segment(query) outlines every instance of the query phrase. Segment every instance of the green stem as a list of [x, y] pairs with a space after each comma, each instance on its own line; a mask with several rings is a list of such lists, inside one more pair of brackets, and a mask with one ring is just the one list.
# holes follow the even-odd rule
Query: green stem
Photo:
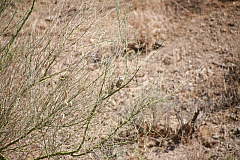
[[[7, 51], [4, 58], [2, 59], [1, 64], [2, 65], [0, 69], [0, 71], [2, 70], [3, 66], [6, 62], [8, 57], [9, 57], [9, 53], [11, 50], [13, 44], [20, 31], [21, 31], [24, 25], [30, 16], [34, 8], [34, 7], [36, 0], [33, 0], [31, 8], [27, 15], [23, 20], [23, 21], [21, 25], [18, 29], [14, 36], [13, 36], [8, 44], [2, 49], [0, 50], [3, 51], [8, 47]], [[11, 54], [10, 56], [12, 56]]]
[[5, 158], [0, 152], [0, 160], [7, 160], [9, 159]]

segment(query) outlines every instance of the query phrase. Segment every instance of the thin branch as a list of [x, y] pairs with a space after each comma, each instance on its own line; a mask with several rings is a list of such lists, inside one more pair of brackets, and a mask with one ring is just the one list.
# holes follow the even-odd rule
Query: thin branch
[[34, 8], [34, 7], [36, 0], [33, 0], [31, 8], [28, 13], [26, 17], [24, 19], [21, 25], [17, 31], [8, 44], [8, 45], [7, 44], [3, 50], [5, 50], [7, 46], [8, 46], [8, 49], [6, 53], [7, 57], [15, 40], [19, 33], [22, 29], [24, 25], [30, 16]]
[[3, 160], [7, 160], [9, 159], [5, 158], [0, 152], [0, 159]]

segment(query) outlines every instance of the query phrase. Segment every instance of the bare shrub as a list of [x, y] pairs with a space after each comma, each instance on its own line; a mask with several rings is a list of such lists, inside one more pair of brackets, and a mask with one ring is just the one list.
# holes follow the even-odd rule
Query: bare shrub
[[142, 0], [144, 1], [133, 1], [132, 4], [132, 10], [130, 13], [129, 24], [131, 24], [131, 31], [135, 37], [133, 37], [132, 41], [139, 45], [140, 50], [144, 50], [146, 52], [158, 47], [158, 45], [168, 38], [169, 34], [169, 33], [173, 32], [175, 26], [170, 23], [171, 19], [168, 15], [169, 13], [166, 6], [164, 1], [157, 1], [153, 0], [149, 1]]
[[[1, 13], [1, 44], [0, 81], [1, 85], [0, 99], [0, 148], [1, 158], [5, 160], [4, 156], [11, 159], [40, 159], [64, 156], [78, 157], [83, 156], [90, 156], [97, 157], [103, 153], [102, 157], [111, 157], [115, 155], [114, 147], [135, 142], [137, 137], [122, 141], [115, 137], [119, 132], [123, 133], [125, 125], [131, 122], [140, 112], [154, 103], [158, 103], [161, 99], [155, 96], [155, 100], [141, 97], [126, 101], [126, 105], [131, 106], [125, 114], [114, 114], [116, 101], [119, 96], [124, 97], [127, 91], [123, 91], [135, 77], [140, 68], [138, 63], [130, 63], [127, 58], [121, 58], [126, 66], [118, 66], [114, 63], [117, 57], [121, 57], [125, 45], [128, 38], [121, 25], [111, 29], [115, 34], [109, 34], [105, 29], [112, 25], [101, 20], [111, 18], [110, 14], [121, 11], [119, 2], [113, 3], [108, 1], [104, 2], [92, 1], [44, 1], [38, 2], [34, 0], [25, 2], [17, 1], [5, 1]], [[47, 7], [50, 12], [39, 14], [38, 10]], [[122, 20], [119, 13], [117, 15], [116, 24], [120, 24]], [[103, 150], [110, 148], [109, 152]], [[120, 71], [118, 67], [122, 67]]]
[[[101, 26], [101, 20], [107, 17], [114, 10], [108, 9], [109, 3], [99, 5], [92, 1], [84, 2], [60, 1], [53, 2], [43, 1], [38, 3], [35, 1], [25, 3], [6, 1], [3, 10], [1, 10], [1, 65], [0, 69], [1, 75], [1, 92], [0, 115], [1, 128], [0, 148], [1, 156], [5, 155], [9, 158], [19, 159], [27, 159], [31, 158], [40, 159], [63, 155], [80, 156], [89, 153], [103, 145], [124, 125], [122, 124], [114, 127], [110, 125], [108, 130], [102, 124], [102, 118], [106, 105], [105, 101], [127, 85], [137, 73], [138, 69], [129, 70], [128, 77], [124, 76], [126, 80], [111, 92], [109, 87], [110, 81], [114, 81], [114, 77], [117, 77], [116, 72], [113, 67], [113, 63], [116, 55], [119, 54], [119, 49], [115, 48], [115, 53], [101, 59], [101, 63], [93, 61], [93, 57], [98, 53], [103, 55], [105, 51], [101, 50], [101, 43], [106, 41], [118, 43], [118, 39], [104, 39], [110, 37], [103, 37], [104, 32], [95, 30]], [[45, 15], [39, 15], [37, 10], [44, 7], [49, 7], [49, 13]], [[16, 11], [24, 9], [20, 7], [26, 7], [26, 14], [19, 15]], [[105, 130], [96, 134], [96, 130], [103, 128]], [[90, 39], [98, 39], [98, 42], [91, 43]], [[30, 4], [30, 9], [25, 6]], [[130, 120], [125, 120], [125, 124]], [[77, 4], [79, 8], [75, 7]]]

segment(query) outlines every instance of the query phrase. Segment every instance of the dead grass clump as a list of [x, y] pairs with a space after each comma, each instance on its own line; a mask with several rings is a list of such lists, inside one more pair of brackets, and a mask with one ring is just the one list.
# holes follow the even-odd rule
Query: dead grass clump
[[[135, 35], [131, 39], [135, 44], [136, 48], [140, 51], [144, 53], [148, 52], [153, 49], [160, 48], [163, 41], [173, 39], [173, 35], [178, 35], [178, 29], [181, 29], [182, 25], [191, 19], [195, 15], [199, 15], [205, 7], [205, 3], [199, 0], [193, 1], [167, 1], [163, 0], [159, 1], [155, 0], [142, 0], [140, 1], [132, 1], [132, 11], [130, 12], [129, 23], [131, 26], [130, 31], [131, 35]], [[137, 50], [130, 47], [130, 49]]]
[[139, 50], [145, 52], [145, 53], [150, 51], [150, 50], [158, 48], [158, 45], [162, 44], [162, 42], [168, 38], [169, 34], [169, 33], [173, 32], [174, 28], [174, 25], [170, 23], [170, 18], [168, 18], [165, 3], [162, 1], [150, 0], [152, 1], [147, 1], [143, 0], [145, 1], [133, 1], [132, 7], [132, 11], [130, 12], [129, 23], [131, 27], [130, 33], [134, 36], [132, 40], [138, 45]]
[[240, 75], [239, 68], [240, 70], [239, 61], [239, 55], [237, 54], [233, 54], [232, 57], [225, 57], [225, 55], [221, 55], [221, 60], [224, 62], [220, 64], [219, 62], [213, 62], [213, 65], [221, 70], [222, 70], [223, 74], [221, 75], [221, 79], [219, 76], [218, 78], [222, 80], [220, 81], [217, 79], [213, 82], [212, 83], [218, 86], [218, 90], [215, 90], [215, 93], [214, 93], [216, 97], [220, 95], [221, 95], [221, 99], [219, 96], [220, 99], [216, 100], [216, 109], [225, 109], [230, 107], [230, 108], [234, 107], [239, 106], [239, 102], [240, 98], [239, 94], [240, 90], [240, 78], [239, 80]]

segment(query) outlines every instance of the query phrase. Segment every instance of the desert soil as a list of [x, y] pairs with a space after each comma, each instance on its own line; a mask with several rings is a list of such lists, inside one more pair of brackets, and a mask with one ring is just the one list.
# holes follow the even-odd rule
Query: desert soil
[[[148, 116], [142, 115], [140, 119], [145, 118], [144, 122], [136, 122], [138, 127], [143, 130], [147, 128], [151, 128], [150, 133], [143, 134], [139, 131], [140, 138], [133, 151], [125, 155], [130, 159], [240, 159], [240, 100], [239, 89], [240, 75], [240, 3], [236, 1], [218, 1], [214, 2], [206, 1], [192, 1], [188, 3], [184, 1], [178, 1], [178, 3], [183, 8], [176, 19], [167, 23], [169, 28], [173, 28], [170, 32], [162, 36], [164, 40], [163, 48], [155, 50], [141, 56], [139, 63], [146, 64], [136, 77], [135, 88], [141, 83], [145, 88], [150, 88], [151, 84], [158, 84], [160, 90], [176, 90], [182, 83], [183, 85], [177, 94], [170, 97], [170, 104], [166, 102], [152, 109], [153, 121], [148, 122]], [[180, 132], [182, 137], [179, 141], [166, 135], [164, 128], [173, 132], [182, 127], [176, 119], [183, 121], [182, 124], [186, 123], [192, 120], [198, 109], [197, 118], [192, 127], [193, 131]], [[163, 120], [168, 121], [168, 127], [159, 127], [164, 124]], [[134, 83], [132, 83], [129, 88], [134, 88]]]
[[[180, 0], [176, 1], [166, 1], [166, 8], [171, 8], [172, 17], [163, 22], [159, 22], [167, 15], [160, 16], [153, 10], [150, 15], [158, 15], [157, 21], [152, 24], [148, 24], [158, 37], [151, 35], [152, 39], [136, 54], [134, 49], [140, 49], [140, 45], [133, 39], [129, 41], [134, 47], [129, 47], [130, 60], [138, 56], [138, 65], [142, 65], [141, 69], [131, 83], [108, 101], [112, 108], [106, 108], [107, 114], [111, 114], [115, 117], [120, 117], [129, 112], [125, 105], [133, 97], [138, 96], [142, 88], [146, 91], [160, 93], [159, 96], [170, 95], [162, 102], [152, 106], [150, 110], [145, 110], [133, 121], [131, 125], [127, 126], [118, 133], [113, 141], [123, 141], [136, 138], [139, 139], [133, 143], [119, 147], [123, 150], [116, 148], [102, 148], [98, 155], [91, 153], [82, 159], [100, 159], [101, 155], [105, 159], [229, 159], [240, 159], [240, 48], [240, 1], [203, 1], [195, 0], [191, 1]], [[115, 61], [118, 74], [120, 75], [126, 72], [121, 70], [126, 64], [126, 53], [124, 52]], [[114, 18], [117, 14], [113, 11], [103, 24], [104, 27], [116, 24]], [[92, 60], [89, 63], [89, 70], [97, 70], [97, 66], [98, 61]], [[138, 8], [136, 7], [129, 12], [130, 16], [130, 20], [133, 19]], [[42, 7], [38, 12], [43, 15], [48, 12], [48, 7]], [[152, 49], [151, 44], [162, 44], [160, 48]], [[42, 27], [43, 31], [46, 23], [46, 16], [42, 22]], [[165, 33], [159, 33], [157, 27], [165, 29]], [[117, 121], [106, 119], [106, 122], [117, 123], [120, 118]], [[111, 28], [109, 27], [109, 35], [113, 34]], [[120, 1], [125, 4], [131, 3], [128, 1]], [[110, 12], [114, 7], [114, 5], [108, 8]], [[129, 28], [134, 25], [130, 21]], [[151, 86], [159, 86], [152, 90]], [[128, 62], [135, 65], [136, 61]], [[152, 22], [151, 17], [148, 20]], [[146, 34], [155, 34], [151, 32]], [[42, 3], [43, 6], [48, 4]], [[137, 30], [141, 30], [140, 26]], [[146, 48], [150, 46], [150, 50]], [[67, 156], [66, 159], [71, 158]]]

